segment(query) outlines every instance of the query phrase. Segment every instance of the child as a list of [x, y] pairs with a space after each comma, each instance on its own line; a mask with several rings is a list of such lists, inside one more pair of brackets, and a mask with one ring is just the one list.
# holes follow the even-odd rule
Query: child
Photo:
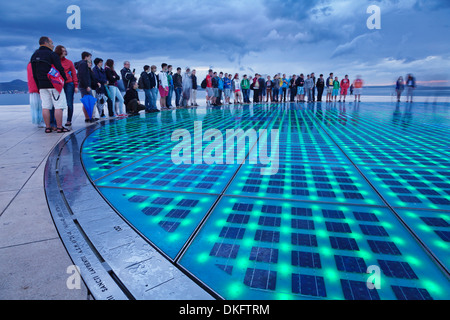
[[340, 84], [338, 80], [338, 77], [335, 77], [335, 79], [333, 83], [333, 96], [335, 100], [336, 103], [337, 97], [339, 94]]

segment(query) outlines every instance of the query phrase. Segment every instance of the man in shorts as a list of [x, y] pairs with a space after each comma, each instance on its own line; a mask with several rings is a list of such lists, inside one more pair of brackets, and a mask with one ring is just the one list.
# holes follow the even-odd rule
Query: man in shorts
[[71, 131], [63, 127], [62, 123], [63, 117], [63, 111], [68, 107], [64, 90], [58, 91], [51, 82], [48, 77], [49, 72], [53, 66], [55, 67], [65, 81], [67, 81], [66, 74], [61, 64], [60, 57], [53, 51], [54, 47], [53, 42], [49, 37], [44, 36], [40, 38], [39, 43], [40, 47], [35, 51], [30, 60], [32, 68], [33, 77], [39, 90], [40, 96], [42, 103], [42, 110], [44, 121], [46, 126], [45, 133], [51, 133], [52, 131], [50, 121], [50, 110], [55, 109], [55, 117], [57, 125], [57, 133], [63, 133]]
[[333, 73], [330, 73], [330, 75], [327, 79], [325, 85], [326, 85], [327, 91], [326, 102], [332, 102], [332, 97], [334, 81], [333, 78]]

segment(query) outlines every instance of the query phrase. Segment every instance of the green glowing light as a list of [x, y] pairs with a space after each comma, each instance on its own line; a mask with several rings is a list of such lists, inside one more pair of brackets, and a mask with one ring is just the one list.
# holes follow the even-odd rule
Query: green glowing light
[[215, 224], [217, 225], [215, 226], [221, 227], [225, 226], [227, 222], [225, 219], [220, 219], [218, 220], [217, 220]]
[[206, 263], [209, 259], [210, 258], [208, 253], [206, 252], [202, 253], [197, 256], [197, 261], [202, 264]]
[[413, 256], [406, 256], [405, 259], [409, 264], [419, 267], [422, 263], [420, 260]]
[[324, 271], [324, 275], [326, 278], [328, 280], [332, 282], [340, 281], [339, 280], [339, 273], [333, 269], [325, 269]]
[[240, 282], [233, 282], [235, 283], [231, 283], [228, 287], [228, 289], [227, 291], [230, 297], [230, 298], [235, 299], [242, 295], [243, 292], [245, 288], [243, 284]]
[[437, 295], [441, 295], [442, 293], [442, 289], [439, 285], [432, 281], [428, 280], [423, 280], [422, 282], [424, 285], [425, 289], [427, 289], [430, 293], [434, 294], [433, 293]]

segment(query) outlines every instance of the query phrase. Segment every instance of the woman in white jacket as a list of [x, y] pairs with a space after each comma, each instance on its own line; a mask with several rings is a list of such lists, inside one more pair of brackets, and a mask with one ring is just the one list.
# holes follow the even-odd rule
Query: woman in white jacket
[[186, 68], [186, 71], [183, 76], [182, 81], [182, 96], [181, 107], [185, 107], [189, 106], [189, 102], [192, 88], [192, 79], [191, 75], [190, 68]]

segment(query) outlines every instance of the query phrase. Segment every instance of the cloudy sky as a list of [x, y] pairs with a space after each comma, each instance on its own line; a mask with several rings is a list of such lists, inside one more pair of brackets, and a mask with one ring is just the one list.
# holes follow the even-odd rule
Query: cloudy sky
[[[296, 74], [313, 72], [326, 74], [333, 72], [340, 77], [348, 73], [351, 78], [358, 74], [362, 75], [368, 85], [390, 84], [399, 76], [412, 72], [422, 85], [450, 85], [450, 0], [321, 0], [315, 1], [293, 0], [237, 0], [219, 1], [197, 0], [110, 0], [106, 1], [64, 0], [18, 1], [0, 1], [0, 83], [17, 79], [26, 80], [25, 66], [34, 50], [38, 47], [38, 38], [43, 35], [51, 37], [55, 44], [61, 44], [67, 47], [71, 61], [79, 61], [82, 50], [92, 52], [93, 58], [114, 59], [120, 69], [124, 60], [129, 60], [139, 73], [145, 64], [160, 66], [163, 61], [175, 66], [196, 68], [201, 78], [210, 66], [219, 71], [252, 74], [256, 72], [272, 75], [276, 73]], [[81, 30], [71, 30], [67, 29], [67, 7], [75, 4], [81, 9]], [[371, 4], [380, 7], [381, 29], [369, 29], [366, 24], [371, 15], [367, 10]]]

